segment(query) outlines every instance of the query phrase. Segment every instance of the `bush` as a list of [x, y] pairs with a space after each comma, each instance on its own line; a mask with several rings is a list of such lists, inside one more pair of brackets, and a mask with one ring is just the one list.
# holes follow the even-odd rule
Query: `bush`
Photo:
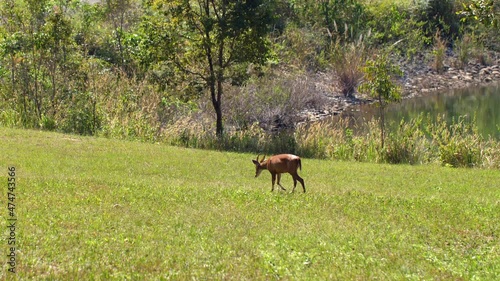
[[11, 109], [5, 109], [0, 112], [0, 124], [1, 126], [10, 127], [16, 127], [21, 126], [21, 119], [20, 115], [21, 115], [18, 111]]
[[[353, 161], [378, 161], [378, 141], [379, 128], [373, 119], [368, 122], [367, 134], [357, 135], [348, 125], [346, 119], [333, 118], [310, 124], [303, 124], [296, 129], [295, 136], [297, 144], [297, 152], [305, 157], [322, 158]], [[362, 131], [360, 127], [353, 129], [356, 131]]]
[[367, 43], [380, 47], [390, 47], [392, 51], [396, 52], [401, 55], [406, 56], [411, 61], [416, 54], [424, 50], [424, 47], [431, 43], [431, 38], [425, 35], [423, 31], [423, 27], [425, 23], [419, 20], [412, 7], [405, 6], [399, 2], [385, 1], [379, 4], [368, 6], [369, 12], [369, 17], [368, 26], [371, 31], [371, 36], [367, 37]]
[[433, 142], [437, 145], [439, 153], [439, 159], [443, 165], [454, 167], [478, 167], [482, 166], [482, 150], [485, 145], [483, 138], [478, 132], [474, 121], [470, 122], [466, 121], [465, 117], [459, 117], [457, 121], [454, 120], [449, 126], [440, 116], [435, 124], [431, 125], [430, 128]]
[[423, 117], [420, 116], [407, 122], [402, 120], [396, 130], [390, 133], [386, 142], [386, 146], [383, 148], [381, 157], [385, 162], [395, 164], [405, 163], [408, 164], [419, 164], [428, 162], [431, 157], [430, 156], [428, 148], [429, 144], [421, 128], [422, 126]]
[[430, 37], [440, 30], [443, 38], [449, 42], [450, 42], [459, 35], [460, 27], [460, 23], [457, 14], [457, 9], [455, 6], [455, 0], [431, 0], [427, 1], [424, 1], [419, 8], [418, 14], [420, 14], [420, 21], [426, 23], [423, 27], [426, 36]]
[[279, 59], [281, 64], [288, 68], [314, 72], [319, 70], [323, 70], [327, 66], [325, 58], [325, 52], [327, 44], [327, 37], [317, 29], [306, 26], [304, 27], [298, 27], [291, 25], [286, 28], [285, 32], [275, 39], [274, 52]]
[[40, 125], [39, 125], [42, 130], [46, 130], [51, 131], [55, 130], [57, 126], [56, 124], [56, 120], [53, 117], [43, 114], [40, 121]]

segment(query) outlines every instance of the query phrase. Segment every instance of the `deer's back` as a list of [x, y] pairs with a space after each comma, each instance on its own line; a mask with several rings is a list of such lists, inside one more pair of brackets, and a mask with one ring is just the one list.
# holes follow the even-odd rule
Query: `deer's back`
[[279, 154], [281, 155], [277, 155], [273, 156], [268, 160], [267, 165], [269, 171], [272, 172], [279, 173], [296, 172], [298, 167], [298, 164], [300, 159], [298, 156], [290, 154]]

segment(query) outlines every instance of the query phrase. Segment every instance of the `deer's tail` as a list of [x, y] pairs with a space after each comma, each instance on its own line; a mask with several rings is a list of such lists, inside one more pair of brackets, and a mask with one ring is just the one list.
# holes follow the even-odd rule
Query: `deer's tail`
[[299, 157], [298, 162], [298, 166], [301, 171], [301, 160]]

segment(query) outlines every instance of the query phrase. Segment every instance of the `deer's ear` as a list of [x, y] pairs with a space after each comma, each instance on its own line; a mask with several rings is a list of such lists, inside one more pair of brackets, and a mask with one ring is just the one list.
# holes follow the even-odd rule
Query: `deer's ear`
[[255, 165], [259, 165], [259, 162], [255, 160], [252, 160], [252, 161]]

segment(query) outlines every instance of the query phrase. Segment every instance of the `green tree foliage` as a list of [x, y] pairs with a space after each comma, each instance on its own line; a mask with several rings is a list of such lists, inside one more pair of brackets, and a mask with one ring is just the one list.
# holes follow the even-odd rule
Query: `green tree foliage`
[[467, 28], [467, 32], [470, 33], [475, 40], [476, 45], [483, 46], [496, 51], [500, 50], [500, 43], [498, 39], [500, 35], [500, 1], [486, 0], [472, 0], [462, 3], [461, 9], [457, 13], [461, 18], [462, 23], [464, 23]]
[[91, 50], [100, 43], [92, 39], [93, 33], [91, 26], [97, 23], [95, 13], [90, 12], [97, 7], [75, 1], [56, 1], [10, 0], [2, 3], [2, 15], [4, 31], [0, 40], [0, 51], [2, 55], [0, 65], [5, 65], [6, 70], [0, 77], [4, 86], [0, 88], [2, 95], [2, 100], [0, 104], [4, 109], [16, 112], [13, 123], [28, 127], [37, 127], [48, 129], [62, 128], [66, 131], [88, 134], [94, 134], [98, 126], [84, 129], [78, 129], [81, 118], [74, 118], [73, 114], [78, 111], [81, 116], [87, 114], [94, 120], [93, 125], [97, 124], [97, 116], [90, 114], [97, 112], [85, 109], [87, 105], [95, 110], [95, 99], [89, 101], [89, 97], [95, 97], [95, 93], [90, 94], [88, 72], [81, 67], [90, 56]]
[[136, 19], [138, 17], [134, 0], [105, 0], [105, 13], [112, 26], [112, 41], [117, 55], [116, 62], [121, 69], [130, 76], [132, 76], [134, 67], [131, 57], [129, 45], [134, 43], [130, 39], [129, 31], [135, 24]]
[[232, 0], [202, 0], [192, 1], [186, 0], [170, 1], [153, 1], [154, 8], [163, 12], [171, 33], [170, 40], [174, 41], [174, 50], [171, 54], [170, 58], [178, 69], [196, 79], [200, 81], [209, 92], [211, 102], [215, 111], [216, 119], [216, 131], [218, 136], [223, 135], [223, 121], [222, 104], [224, 83], [233, 76], [237, 65], [247, 63], [262, 64], [266, 61], [269, 51], [269, 43], [265, 36], [269, 32], [273, 18], [271, 12], [271, 1], [261, 0], [252, 1]]
[[421, 21], [425, 23], [424, 26], [424, 31], [428, 37], [432, 37], [438, 29], [440, 30], [443, 37], [451, 42], [459, 33], [460, 26], [459, 25], [459, 19], [456, 13], [455, 0], [430, 0], [422, 7], [421, 16]]
[[486, 26], [492, 26], [498, 29], [500, 8], [500, 3], [492, 0], [472, 0], [467, 3], [462, 3], [462, 10], [457, 13], [462, 16], [463, 16], [462, 21], [472, 20], [473, 21], [477, 21]]
[[337, 37], [344, 38], [348, 40], [353, 39], [357, 39], [357, 35], [362, 32], [366, 22], [366, 14], [365, 9], [361, 2], [356, 0], [323, 0], [319, 1], [313, 0], [298, 0], [296, 1], [290, 1], [299, 17], [302, 24], [308, 25], [312, 25], [319, 29], [324, 29], [329, 36], [330, 37]]
[[415, 54], [423, 50], [425, 45], [430, 43], [432, 37], [427, 37], [423, 29], [425, 22], [421, 21], [414, 11], [404, 6], [399, 2], [384, 1], [380, 4], [367, 7], [368, 19], [367, 26], [371, 32], [371, 36], [366, 36], [366, 41], [371, 42], [379, 47], [396, 44], [393, 47], [395, 51], [402, 55], [407, 57], [411, 60]]

